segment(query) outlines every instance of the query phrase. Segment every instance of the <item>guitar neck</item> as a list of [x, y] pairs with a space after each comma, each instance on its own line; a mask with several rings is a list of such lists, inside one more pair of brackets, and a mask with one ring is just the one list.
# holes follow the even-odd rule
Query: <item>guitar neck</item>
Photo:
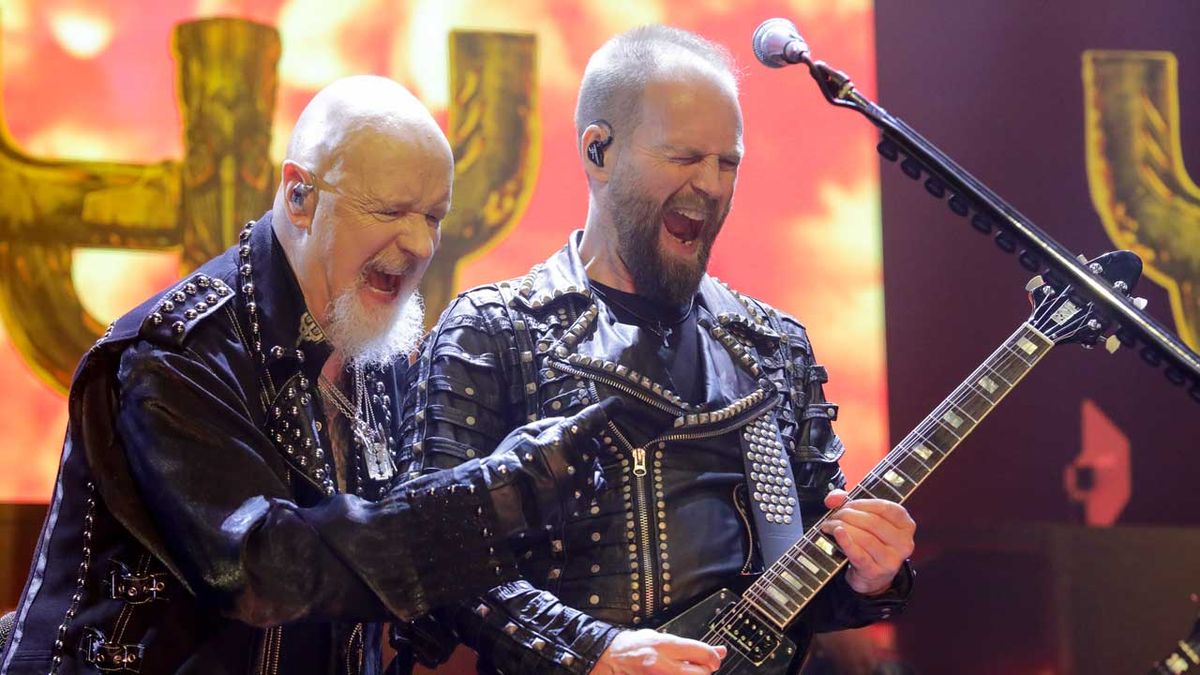
[[[851, 498], [874, 498], [903, 503], [958, 445], [1040, 360], [1055, 343], [1028, 323], [1024, 323], [881, 461], [850, 493]], [[810, 526], [804, 537], [785, 552], [743, 595], [742, 600], [782, 630], [793, 621], [812, 598], [847, 562], [833, 539], [819, 532], [823, 519]]]
[[1198, 620], [1190, 638], [1186, 640], [1182, 640], [1177, 644], [1178, 648], [1162, 661], [1157, 663], [1151, 671], [1149, 675], [1171, 675], [1188, 672], [1200, 666], [1200, 620]]

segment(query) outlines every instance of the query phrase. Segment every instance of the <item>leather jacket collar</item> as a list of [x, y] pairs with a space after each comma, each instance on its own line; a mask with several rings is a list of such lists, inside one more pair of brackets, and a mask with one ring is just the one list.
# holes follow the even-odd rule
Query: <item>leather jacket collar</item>
[[[272, 213], [268, 212], [254, 224], [247, 239], [243, 240], [243, 247], [249, 246], [249, 263], [252, 267], [253, 289], [253, 301], [257, 303], [262, 347], [271, 381], [278, 383], [286, 382], [297, 372], [314, 383], [332, 351], [331, 345], [306, 304], [300, 286], [272, 227]], [[242, 282], [237, 285], [244, 298], [249, 301]], [[276, 397], [281, 392], [272, 392]]]
[[[544, 262], [533, 267], [528, 274], [517, 282], [515, 301], [531, 312], [552, 311], [572, 297], [591, 298], [592, 294], [588, 277], [579, 252], [583, 231], [577, 230], [570, 235], [566, 245]], [[725, 283], [705, 273], [698, 288], [698, 301], [721, 325], [745, 335], [768, 350], [778, 345], [780, 334], [774, 326], [775, 312], [733, 290]]]

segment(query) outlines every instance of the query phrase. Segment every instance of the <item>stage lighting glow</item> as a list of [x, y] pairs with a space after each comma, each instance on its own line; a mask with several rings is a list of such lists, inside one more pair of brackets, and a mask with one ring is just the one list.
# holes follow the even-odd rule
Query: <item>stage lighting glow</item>
[[50, 28], [56, 40], [63, 49], [73, 56], [80, 59], [90, 59], [96, 57], [108, 47], [113, 37], [114, 31], [111, 21], [98, 13], [79, 10], [62, 10], [52, 13], [49, 19]]

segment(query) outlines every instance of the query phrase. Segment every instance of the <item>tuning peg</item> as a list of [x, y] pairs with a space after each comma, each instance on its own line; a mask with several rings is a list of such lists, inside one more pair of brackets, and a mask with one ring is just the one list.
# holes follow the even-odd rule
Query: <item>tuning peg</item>
[[1041, 275], [1037, 275], [1029, 280], [1025, 287], [1026, 292], [1031, 292], [1045, 283], [1043, 278]]
[[1078, 254], [1076, 258], [1078, 262], [1086, 264], [1089, 260], [1082, 254]]
[[1140, 297], [1135, 297], [1131, 299], [1132, 304], [1139, 310], [1145, 309], [1148, 303], [1147, 299]]
[[1111, 354], [1116, 352], [1121, 347], [1121, 343], [1119, 339], [1116, 335], [1110, 335], [1105, 341], [1105, 349]]

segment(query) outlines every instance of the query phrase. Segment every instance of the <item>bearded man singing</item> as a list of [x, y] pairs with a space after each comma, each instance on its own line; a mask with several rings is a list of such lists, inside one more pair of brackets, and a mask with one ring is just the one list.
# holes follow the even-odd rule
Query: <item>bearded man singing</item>
[[909, 595], [914, 524], [902, 506], [881, 500], [847, 500], [838, 460], [844, 449], [830, 425], [836, 407], [824, 400], [825, 369], [816, 364], [805, 330], [796, 320], [705, 275], [709, 254], [731, 206], [743, 146], [741, 113], [732, 63], [723, 49], [686, 31], [653, 25], [616, 36], [591, 57], [581, 85], [575, 120], [590, 195], [585, 229], [570, 236], [567, 245], [523, 278], [470, 290], [454, 302], [431, 333], [415, 382], [404, 427], [414, 473], [455, 466], [479, 449], [491, 449], [511, 429], [529, 420], [578, 410], [606, 396], [619, 396], [626, 403], [605, 434], [604, 474], [612, 489], [584, 514], [525, 539], [519, 561], [524, 580], [504, 584], [437, 621], [409, 626], [401, 645], [428, 663], [445, 657], [447, 638], [456, 637], [477, 650], [482, 673], [709, 673], [719, 666], [726, 650], [648, 630], [741, 575], [760, 571], [830, 508], [842, 507], [825, 525], [849, 559], [850, 567], [817, 595], [792, 637], [804, 645], [810, 633], [863, 625], [896, 611]]
[[68, 429], [57, 486], [2, 662], [2, 673], [376, 673], [381, 671], [379, 622], [463, 599], [513, 577], [514, 568], [502, 538], [560, 519], [594, 488], [587, 437], [605, 422], [604, 411], [595, 407], [569, 420], [544, 422], [518, 430], [488, 460], [397, 486], [398, 382], [422, 328], [422, 308], [415, 290], [439, 242], [439, 225], [450, 207], [453, 161], [449, 144], [427, 111], [402, 86], [384, 78], [359, 77], [338, 81], [317, 94], [296, 122], [272, 211], [243, 229], [239, 243], [172, 288], [118, 320], [82, 361], [72, 386]]

